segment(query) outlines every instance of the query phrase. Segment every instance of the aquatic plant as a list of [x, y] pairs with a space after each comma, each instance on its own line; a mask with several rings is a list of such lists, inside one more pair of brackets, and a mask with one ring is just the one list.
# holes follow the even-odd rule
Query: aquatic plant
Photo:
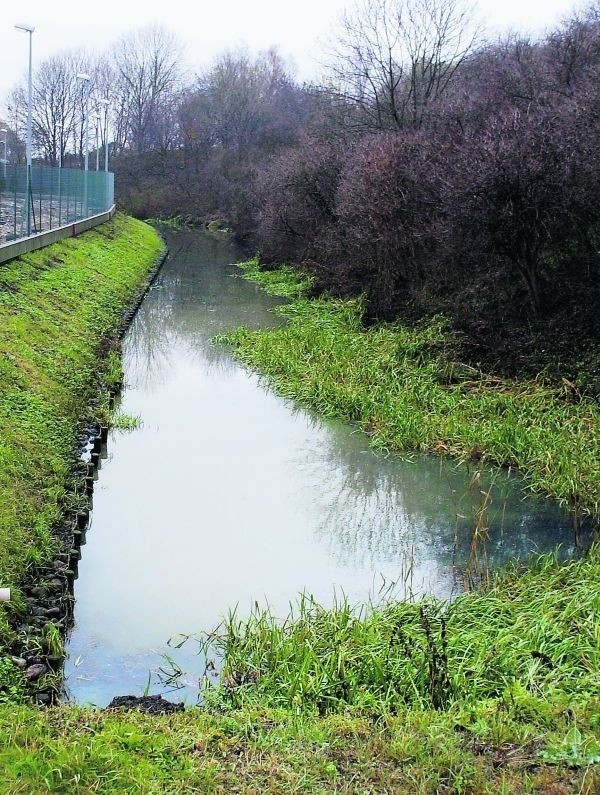
[[142, 418], [138, 415], [131, 415], [119, 411], [112, 414], [110, 420], [110, 426], [114, 429], [120, 431], [129, 431], [134, 430], [140, 427], [142, 423]]

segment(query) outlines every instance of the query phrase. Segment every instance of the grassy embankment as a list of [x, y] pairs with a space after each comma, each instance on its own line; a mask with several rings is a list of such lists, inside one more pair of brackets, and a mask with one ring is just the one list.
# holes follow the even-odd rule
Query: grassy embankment
[[[129, 304], [162, 249], [162, 243], [152, 228], [120, 215], [112, 221], [77, 238], [69, 239], [11, 261], [0, 267], [0, 587], [13, 587], [13, 603], [0, 610], [0, 650], [11, 644], [14, 634], [8, 623], [9, 610], [23, 610], [18, 586], [35, 567], [49, 562], [57, 549], [56, 527], [72, 498], [72, 480], [77, 428], [91, 413], [90, 403], [98, 398], [102, 383], [119, 378], [120, 366], [117, 354], [111, 351], [111, 341], [124, 309]], [[9, 675], [5, 661], [2, 673]]]
[[[459, 597], [450, 608], [436, 603], [391, 605], [357, 619], [344, 604], [328, 612], [306, 602], [301, 616], [282, 625], [260, 613], [245, 627], [230, 623], [221, 639], [228, 656], [225, 685], [210, 695], [210, 709], [161, 718], [108, 714], [70, 708], [35, 711], [27, 707], [0, 708], [0, 793], [304, 792], [309, 793], [543, 793], [550, 795], [596, 792], [600, 783], [598, 772], [600, 716], [598, 700], [600, 555], [597, 547], [586, 559], [559, 565], [547, 558], [525, 573], [513, 570], [484, 590]], [[335, 353], [341, 350], [339, 323], [343, 317], [348, 364], [363, 373], [379, 347], [395, 369], [416, 358], [427, 382], [429, 356], [438, 361], [441, 332], [433, 333], [433, 344], [415, 342], [403, 356], [397, 339], [392, 347], [384, 329], [361, 332], [353, 306], [313, 304], [315, 315], [302, 300], [284, 309], [289, 318], [300, 317], [296, 334], [307, 333], [296, 372], [322, 368], [315, 383], [319, 409], [338, 414], [331, 406], [328, 361], [338, 361], [335, 380], [357, 391], [361, 380], [344, 372]], [[265, 359], [273, 363], [278, 352], [294, 371], [292, 348], [276, 335], [294, 334], [291, 327], [253, 335], [239, 331], [234, 338], [256, 367], [263, 342]], [[365, 427], [383, 434], [385, 416], [376, 401], [385, 397], [375, 382], [367, 390], [377, 418]], [[575, 484], [586, 507], [593, 507], [595, 498], [587, 499], [575, 467]], [[534, 387], [513, 385], [507, 392], [527, 395]], [[419, 394], [415, 372], [409, 390]], [[365, 359], [360, 356], [361, 345], [371, 346]], [[433, 423], [435, 405], [427, 406]]]
[[306, 610], [302, 619], [281, 627], [262, 614], [245, 633], [237, 631], [227, 640], [231, 655], [228, 685], [212, 700], [213, 708], [151, 718], [137, 714], [108, 714], [73, 708], [53, 709], [35, 713], [29, 708], [0, 709], [1, 793], [315, 793], [405, 793], [409, 795], [536, 793], [540, 795], [595, 795], [600, 784], [600, 715], [598, 694], [598, 597], [589, 585], [598, 584], [599, 554], [586, 561], [559, 566], [547, 560], [524, 576], [515, 571], [489, 590], [460, 597], [445, 618], [445, 631], [434, 605], [424, 614], [417, 605], [394, 605], [364, 621], [356, 621], [344, 607], [334, 611]]

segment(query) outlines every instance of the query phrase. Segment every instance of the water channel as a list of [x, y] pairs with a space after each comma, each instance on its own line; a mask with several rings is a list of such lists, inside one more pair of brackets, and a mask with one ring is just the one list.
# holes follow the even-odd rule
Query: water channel
[[[175, 650], [167, 641], [176, 635], [212, 630], [233, 607], [243, 616], [256, 601], [283, 616], [301, 591], [327, 604], [343, 592], [352, 602], [365, 601], [392, 587], [398, 595], [432, 593], [446, 598], [461, 590], [475, 515], [488, 485], [468, 489], [468, 472], [433, 457], [385, 458], [370, 451], [367, 438], [344, 423], [322, 420], [274, 394], [258, 377], [238, 365], [224, 347], [210, 343], [214, 334], [242, 325], [258, 328], [280, 322], [271, 310], [279, 302], [237, 275], [235, 251], [227, 242], [196, 232], [180, 232], [169, 235], [170, 256], [123, 340], [125, 381], [120, 410], [141, 420], [135, 431], [112, 431], [94, 490], [92, 520], [75, 584], [75, 624], [70, 636], [65, 671], [68, 697], [78, 702], [106, 705], [114, 695], [162, 692], [169, 698], [194, 703], [204, 665], [193, 642]], [[565, 553], [572, 551], [571, 520], [549, 501], [524, 498], [518, 481], [504, 474], [495, 476], [486, 519], [491, 529], [486, 553], [491, 566], [561, 545]], [[165, 655], [182, 669], [181, 689], [173, 693], [159, 670], [172, 668]]]

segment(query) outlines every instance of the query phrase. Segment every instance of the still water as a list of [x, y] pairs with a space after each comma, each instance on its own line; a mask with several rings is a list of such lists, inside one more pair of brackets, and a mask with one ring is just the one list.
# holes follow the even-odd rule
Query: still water
[[[462, 588], [473, 521], [489, 482], [469, 489], [467, 472], [433, 457], [385, 458], [370, 451], [366, 437], [345, 424], [323, 420], [278, 397], [256, 376], [239, 366], [224, 347], [210, 343], [214, 334], [242, 325], [259, 328], [280, 322], [271, 310], [279, 302], [237, 275], [235, 251], [225, 242], [196, 232], [178, 232], [168, 238], [171, 254], [123, 340], [125, 379], [121, 410], [142, 420], [137, 430], [111, 432], [93, 496], [93, 515], [75, 586], [75, 625], [70, 636], [65, 674], [68, 695], [77, 702], [106, 705], [114, 695], [163, 692], [168, 698], [195, 703], [204, 664], [192, 642], [176, 650], [167, 644], [173, 636], [212, 630], [232, 608], [242, 615], [257, 601], [284, 616], [299, 593], [307, 592], [324, 604], [343, 593], [353, 602], [374, 598], [392, 586], [399, 595], [430, 593], [449, 598]], [[568, 553], [572, 542], [569, 519], [547, 500], [523, 499], [518, 480], [496, 475], [485, 519], [491, 530], [486, 554], [491, 565], [559, 545]], [[171, 693], [159, 669], [170, 669], [166, 654], [182, 669], [182, 689]]]

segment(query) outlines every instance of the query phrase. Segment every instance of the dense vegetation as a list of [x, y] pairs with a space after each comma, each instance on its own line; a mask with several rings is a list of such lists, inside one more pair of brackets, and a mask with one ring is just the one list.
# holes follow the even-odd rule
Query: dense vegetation
[[[72, 483], [76, 458], [77, 430], [83, 421], [99, 410], [90, 406], [97, 401], [103, 382], [121, 370], [114, 356], [108, 356], [123, 307], [131, 301], [161, 249], [162, 243], [152, 228], [122, 215], [79, 238], [68, 239], [0, 266], [0, 584], [13, 589], [13, 602], [0, 611], [0, 666], [14, 639], [14, 626], [25, 609], [19, 594], [19, 584], [38, 566], [49, 562], [59, 546], [55, 531], [65, 510], [78, 501]], [[1, 686], [6, 667], [0, 669]]]
[[572, 22], [537, 44], [518, 38], [477, 50], [458, 68], [444, 93], [429, 103], [419, 124], [390, 124], [342, 139], [321, 130], [307, 132], [296, 146], [264, 166], [256, 182], [258, 202], [256, 243], [266, 263], [305, 263], [319, 278], [319, 285], [341, 296], [364, 294], [368, 319], [418, 318], [442, 312], [464, 334], [465, 351], [473, 362], [500, 368], [506, 373], [547, 371], [547, 375], [569, 378], [580, 391], [599, 392], [597, 342], [599, 336], [600, 270], [597, 208], [599, 179], [600, 108], [598, 101], [600, 54], [598, 19], [596, 14]]

